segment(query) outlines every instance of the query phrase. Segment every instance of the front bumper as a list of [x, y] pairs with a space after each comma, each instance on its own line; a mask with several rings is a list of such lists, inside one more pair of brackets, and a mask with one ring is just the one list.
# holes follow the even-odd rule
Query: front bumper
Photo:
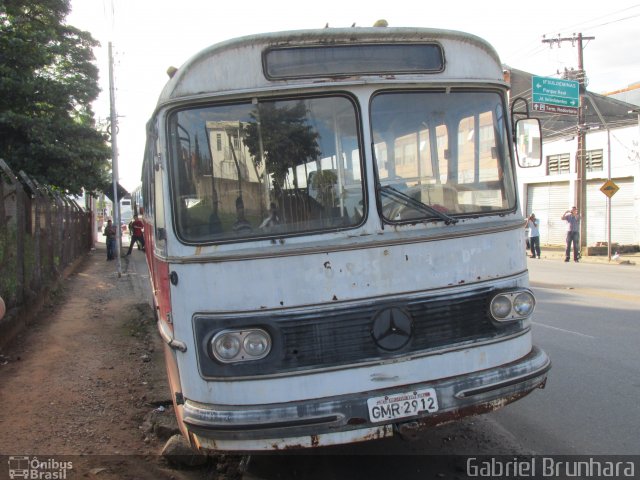
[[[198, 448], [207, 450], [230, 451], [247, 451], [313, 447], [356, 442], [392, 436], [396, 432], [407, 435], [413, 434], [422, 429], [471, 415], [493, 411], [526, 395], [536, 388], [543, 388], [551, 363], [546, 353], [534, 346], [530, 353], [517, 361], [498, 367], [440, 380], [327, 398], [276, 404], [234, 407], [199, 403], [188, 400], [181, 406], [184, 425]], [[436, 391], [439, 408], [436, 413], [423, 413], [417, 416], [373, 424], [369, 418], [367, 399], [375, 397], [431, 387]]]

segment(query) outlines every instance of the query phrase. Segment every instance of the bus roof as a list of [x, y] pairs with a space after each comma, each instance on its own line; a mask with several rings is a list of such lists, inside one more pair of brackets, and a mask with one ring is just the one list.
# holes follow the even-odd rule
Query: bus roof
[[[497, 53], [489, 43], [477, 36], [459, 31], [420, 28], [373, 27], [367, 28], [355, 27], [351, 28], [332, 28], [265, 33], [231, 39], [208, 47], [187, 60], [175, 73], [165, 86], [158, 101], [158, 107], [168, 103], [211, 94], [237, 94], [258, 89], [277, 89], [318, 83], [319, 79], [293, 78], [273, 80], [266, 77], [263, 70], [263, 53], [266, 49], [277, 47], [326, 46], [364, 44], [433, 43], [441, 45], [444, 53], [445, 68], [438, 76], [438, 81], [455, 82], [489, 81], [503, 83], [502, 67]], [[343, 80], [351, 82], [382, 78], [389, 79], [389, 75], [350, 75]], [[410, 80], [416, 73], [401, 75], [403, 81]], [[420, 73], [420, 79], [425, 80], [425, 75]], [[324, 76], [329, 80], [336, 80], [330, 76]]]

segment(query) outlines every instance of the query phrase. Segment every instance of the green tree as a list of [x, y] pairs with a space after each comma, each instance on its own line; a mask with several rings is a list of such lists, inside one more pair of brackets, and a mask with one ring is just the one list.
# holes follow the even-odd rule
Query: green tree
[[98, 44], [90, 34], [63, 23], [70, 10], [69, 0], [0, 0], [0, 156], [16, 171], [23, 170], [40, 181], [74, 194], [80, 193], [83, 187], [91, 192], [108, 184], [110, 168], [109, 159], [111, 155], [105, 136], [96, 130], [91, 103], [99, 94], [98, 73], [92, 48]]

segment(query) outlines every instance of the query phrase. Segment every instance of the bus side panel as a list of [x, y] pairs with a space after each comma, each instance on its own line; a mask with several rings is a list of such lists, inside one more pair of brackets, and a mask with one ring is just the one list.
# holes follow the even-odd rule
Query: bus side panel
[[189, 436], [183, 421], [183, 413], [181, 405], [182, 401], [181, 397], [182, 389], [180, 382], [180, 375], [178, 368], [176, 357], [176, 351], [170, 347], [167, 343], [164, 343], [163, 347], [168, 381], [174, 407], [174, 412], [178, 421], [178, 425], [184, 437], [188, 439]]
[[[167, 314], [171, 312], [169, 280], [169, 267], [167, 263], [158, 259], [154, 254], [155, 246], [153, 231], [155, 227], [149, 222], [144, 220], [145, 252], [152, 290], [154, 313], [156, 316], [156, 320], [160, 319], [167, 321]], [[168, 322], [170, 329], [173, 330], [172, 322]]]
[[[159, 260], [151, 253], [147, 253], [147, 257], [152, 273], [151, 277], [154, 288], [153, 297], [156, 310], [158, 329], [168, 331], [172, 336], [174, 328], [171, 309], [169, 283], [169, 267], [167, 263]], [[190, 438], [182, 420], [182, 390], [181, 379], [176, 356], [179, 353], [163, 338], [163, 348], [168, 381], [175, 414], [177, 418], [179, 428], [186, 439]], [[153, 252], [152, 248], [148, 247], [146, 252]]]
[[[145, 243], [145, 253], [149, 274], [150, 283], [152, 288], [152, 294], [155, 319], [160, 330], [162, 323], [169, 332], [173, 333], [173, 325], [171, 313], [171, 303], [169, 284], [169, 265], [155, 256], [154, 228], [147, 218], [143, 218], [145, 225], [144, 229]], [[176, 357], [176, 350], [165, 341], [163, 341], [163, 351], [168, 381], [175, 414], [178, 421], [178, 425], [185, 438], [189, 439], [190, 437], [183, 421], [181, 402], [182, 387]]]

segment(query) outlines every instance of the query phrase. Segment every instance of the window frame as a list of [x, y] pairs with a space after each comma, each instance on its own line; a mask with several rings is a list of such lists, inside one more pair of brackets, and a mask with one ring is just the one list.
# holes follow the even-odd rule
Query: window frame
[[[360, 105], [356, 96], [353, 92], [345, 91], [331, 91], [319, 93], [308, 92], [297, 95], [292, 95], [239, 98], [231, 100], [220, 100], [210, 99], [203, 101], [175, 106], [166, 112], [164, 124], [166, 138], [167, 160], [169, 176], [169, 196], [168, 201], [171, 206], [171, 220], [173, 231], [179, 242], [185, 245], [199, 246], [243, 243], [269, 240], [273, 243], [278, 239], [294, 237], [314, 236], [359, 228], [366, 223], [370, 213], [367, 172], [367, 165], [364, 153], [362, 113]], [[362, 191], [362, 215], [359, 221], [351, 225], [327, 227], [273, 234], [268, 232], [262, 235], [244, 236], [229, 238], [212, 238], [201, 240], [188, 239], [178, 227], [177, 209], [177, 199], [179, 195], [176, 177], [177, 173], [173, 158], [174, 154], [173, 135], [171, 131], [172, 118], [179, 112], [203, 108], [248, 105], [259, 103], [314, 100], [323, 98], [344, 98], [352, 105], [355, 124], [355, 131], [358, 155], [358, 163], [360, 171], [360, 183]]]
[[[485, 211], [478, 210], [470, 212], [448, 212], [453, 218], [462, 218], [497, 215], [516, 211], [518, 207], [517, 182], [517, 175], [513, 153], [513, 148], [507, 109], [507, 99], [504, 92], [500, 89], [481, 87], [476, 88], [464, 87], [455, 87], [449, 88], [435, 87], [433, 88], [389, 88], [377, 90], [370, 95], [369, 102], [369, 125], [371, 130], [372, 144], [375, 150], [373, 114], [373, 103], [376, 97], [384, 94], [437, 93], [453, 94], [460, 93], [482, 94], [486, 93], [495, 94], [500, 100], [503, 127], [504, 143], [504, 162], [509, 168], [511, 181], [509, 186], [504, 180], [504, 171], [498, 180], [505, 192], [511, 194], [511, 205], [507, 208]], [[455, 133], [451, 131], [452, 123], [446, 122], [435, 126], [434, 135], [436, 142], [435, 148], [439, 153], [442, 149], [441, 141], [447, 143], [447, 147], [442, 151], [442, 158], [437, 159], [438, 172], [432, 172], [438, 179], [437, 184], [444, 184], [448, 183], [449, 167], [452, 143], [458, 141], [459, 130]], [[380, 193], [376, 190], [377, 196], [376, 200], [381, 220], [386, 224], [395, 225], [414, 224], [424, 222], [438, 221], [438, 215], [404, 219], [396, 221], [384, 216], [382, 210], [382, 199]], [[379, 172], [380, 159], [374, 157], [373, 166], [376, 182], [380, 183]], [[469, 117], [461, 117], [457, 119], [458, 124]], [[481, 151], [475, 161], [480, 162]], [[456, 185], [465, 185], [465, 183], [457, 181]], [[459, 194], [464, 189], [455, 191]], [[446, 135], [441, 135], [443, 129]], [[448, 171], [442, 171], [444, 166]], [[475, 138], [476, 143], [480, 139]], [[457, 144], [454, 149], [458, 150]], [[478, 135], [476, 131], [474, 138]]]
[[[367, 75], [410, 74], [433, 74], [442, 73], [446, 67], [446, 60], [443, 46], [438, 41], [430, 41], [426, 42], [412, 42], [348, 43], [325, 45], [327, 44], [316, 44], [292, 46], [277, 46], [265, 49], [262, 54], [262, 63], [264, 76], [270, 80], [278, 80], [333, 77], [345, 77]], [[346, 65], [344, 69], [327, 70], [329, 60], [320, 56], [314, 63], [322, 65], [322, 70], [312, 70], [287, 73], [274, 73], [271, 67], [276, 66], [276, 61], [272, 57], [279, 54], [286, 55], [286, 52], [321, 52], [342, 55], [349, 50], [357, 50], [358, 54], [339, 59], [334, 63]], [[405, 60], [412, 57], [406, 53], [398, 52], [394, 55], [388, 55], [395, 65], [386, 64], [387, 59], [378, 52], [373, 68], [354, 68], [362, 56], [368, 54], [372, 56], [374, 49], [400, 50], [408, 48], [417, 52], [420, 48], [424, 49], [430, 47], [430, 55], [437, 54], [438, 64], [431, 66], [413, 66]], [[305, 58], [298, 58], [296, 62], [290, 62], [290, 65], [297, 65], [309, 69], [313, 60], [310, 56]], [[403, 69], [397, 62], [406, 62]], [[366, 51], [371, 49], [371, 53]]]
[[[560, 175], [564, 174], [571, 173], [571, 158], [570, 153], [562, 153], [558, 154], [546, 155], [547, 173], [548, 176], [555, 175]], [[552, 170], [550, 160], [554, 159], [557, 169]], [[566, 162], [567, 168], [563, 170], [562, 166]]]

